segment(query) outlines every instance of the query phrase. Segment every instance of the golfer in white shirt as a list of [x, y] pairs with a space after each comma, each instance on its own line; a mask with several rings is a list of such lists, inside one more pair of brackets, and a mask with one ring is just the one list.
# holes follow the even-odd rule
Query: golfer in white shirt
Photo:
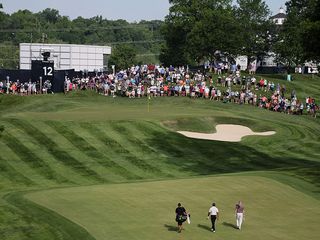
[[215, 203], [212, 203], [212, 207], [209, 209], [208, 214], [208, 220], [210, 216], [212, 225], [211, 231], [214, 232], [215, 232], [215, 221], [218, 220], [219, 220], [219, 212], [218, 208], [217, 208]]

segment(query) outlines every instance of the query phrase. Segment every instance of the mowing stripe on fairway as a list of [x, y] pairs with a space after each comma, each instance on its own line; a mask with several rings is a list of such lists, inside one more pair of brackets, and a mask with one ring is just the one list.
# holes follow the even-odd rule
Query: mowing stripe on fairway
[[8, 162], [9, 162], [11, 166], [15, 169], [21, 174], [32, 181], [36, 186], [44, 185], [47, 186], [52, 186], [52, 184], [56, 185], [56, 182], [48, 179], [45, 177], [40, 173], [39, 173], [37, 169], [32, 167], [28, 162], [23, 161], [15, 151], [8, 147], [4, 141], [0, 139], [0, 147], [6, 154], [1, 158], [3, 158]]
[[[126, 127], [128, 134], [126, 139], [124, 135], [122, 135], [122, 139], [125, 138], [123, 141], [126, 143], [123, 143], [127, 146], [129, 145], [131, 149], [135, 152], [136, 156], [137, 156], [152, 165], [157, 166], [158, 169], [162, 169], [162, 172], [168, 177], [173, 177], [173, 176], [177, 177], [182, 174], [180, 171], [168, 162], [168, 160], [170, 157], [168, 153], [165, 154], [160, 152], [150, 144], [149, 139], [151, 139], [155, 136], [150, 136], [145, 134], [145, 133], [140, 131], [136, 126], [136, 122], [131, 121], [127, 122], [122, 121], [118, 124], [122, 124], [125, 128]], [[145, 121], [145, 129], [151, 126]]]
[[7, 146], [23, 161], [28, 164], [31, 168], [35, 169], [38, 173], [45, 177], [46, 179], [56, 181], [57, 183], [61, 183], [66, 181], [66, 179], [65, 179], [57, 173], [52, 170], [49, 165], [45, 161], [41, 159], [31, 151], [22, 143], [21, 143], [19, 139], [10, 134], [11, 133], [6, 132], [4, 136], [2, 136], [2, 138]]
[[13, 124], [17, 127], [24, 131], [40, 144], [47, 149], [47, 150], [56, 160], [61, 162], [67, 166], [70, 167], [83, 176], [93, 180], [93, 181], [101, 183], [107, 181], [100, 176], [95, 172], [87, 167], [85, 165], [74, 158], [65, 151], [61, 150], [57, 144], [44, 134], [38, 129], [32, 125], [28, 123], [16, 119], [12, 119]]
[[129, 148], [122, 142], [118, 132], [115, 132], [112, 128], [110, 123], [106, 124], [101, 125], [96, 126], [102, 134], [103, 133], [105, 140], [105, 144], [113, 160], [126, 167], [129, 171], [134, 173], [142, 178], [153, 178], [155, 174], [148, 171], [149, 167], [143, 161], [135, 156], [133, 152], [131, 152]]
[[[135, 155], [136, 152], [140, 152], [144, 153], [153, 154], [154, 152], [155, 151], [150, 152], [150, 148], [149, 151], [145, 152], [146, 149], [142, 142], [133, 136], [133, 135], [128, 127], [126, 127], [126, 124], [122, 122], [113, 122], [109, 125], [113, 131], [117, 133], [118, 138], [122, 145], [126, 147], [126, 149], [128, 149], [131, 154], [129, 158], [130, 160], [134, 160], [133, 164], [134, 164], [143, 170], [147, 172], [149, 172], [156, 176], [158, 175], [161, 176], [169, 176], [161, 171], [163, 170], [158, 167], [156, 162], [150, 162]], [[171, 176], [168, 177], [172, 177], [172, 174]]]
[[[59, 122], [47, 121], [46, 124], [52, 128], [58, 133], [64, 137], [76, 148], [81, 152], [87, 156], [91, 158], [100, 159], [104, 157], [99, 151], [88, 142], [73, 131], [70, 128], [70, 126], [66, 126], [63, 124]], [[68, 124], [72, 126], [72, 123]]]
[[111, 169], [114, 173], [119, 175], [129, 180], [141, 179], [144, 178], [138, 175], [134, 172], [129, 170], [126, 165], [120, 165], [120, 162], [116, 160], [118, 159], [120, 154], [128, 152], [127, 151], [127, 150], [123, 148], [113, 139], [106, 135], [106, 133], [98, 128], [96, 124], [85, 123], [81, 123], [80, 126], [81, 128], [86, 130], [95, 138], [99, 141], [103, 148], [104, 149], [100, 149], [104, 154], [106, 157], [107, 155], [105, 165], [107, 167], [111, 167]]
[[14, 183], [24, 184], [25, 185], [29, 186], [34, 185], [34, 182], [19, 172], [9, 164], [9, 162], [5, 160], [1, 155], [0, 158], [0, 175], [5, 177], [10, 181]]
[[[105, 156], [100, 152], [93, 146], [83, 138], [76, 133], [72, 130], [71, 130], [70, 126], [66, 126], [63, 124], [59, 122], [47, 121], [46, 124], [52, 128], [59, 134], [68, 140], [71, 145], [78, 150], [79, 153], [83, 154], [88, 157], [96, 163], [98, 163], [97, 167], [101, 170], [104, 166], [106, 170], [108, 168], [111, 166], [105, 164]], [[108, 171], [103, 173], [99, 173], [102, 174], [108, 181], [112, 181], [111, 180], [108, 175]], [[73, 125], [72, 123], [70, 124], [69, 122], [69, 125]], [[98, 172], [97, 169], [96, 172]]]

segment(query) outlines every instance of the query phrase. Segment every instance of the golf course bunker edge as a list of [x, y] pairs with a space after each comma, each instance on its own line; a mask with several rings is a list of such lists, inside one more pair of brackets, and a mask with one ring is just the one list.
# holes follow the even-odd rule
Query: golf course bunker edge
[[226, 124], [220, 124], [216, 126], [216, 133], [203, 133], [184, 131], [179, 131], [177, 132], [189, 138], [199, 139], [204, 140], [221, 141], [230, 142], [240, 142], [244, 136], [271, 136], [277, 133], [275, 131], [261, 132], [254, 132], [248, 127], [240, 125]]

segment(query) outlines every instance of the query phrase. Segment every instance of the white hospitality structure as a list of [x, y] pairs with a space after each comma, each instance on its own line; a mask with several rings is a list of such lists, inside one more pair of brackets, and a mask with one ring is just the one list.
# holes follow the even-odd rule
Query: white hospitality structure
[[54, 60], [54, 66], [56, 70], [64, 70], [73, 69], [76, 71], [101, 71], [107, 69], [107, 56], [111, 54], [111, 47], [107, 46], [82, 45], [68, 44], [53, 44], [31, 43], [20, 43], [20, 69], [29, 70], [31, 69], [31, 64], [32, 60], [42, 60], [43, 58], [42, 53], [46, 52], [50, 52], [50, 56], [48, 60]]
[[240, 66], [240, 70], [243, 71], [247, 70], [248, 64], [248, 57], [246, 56], [239, 56], [235, 59], [236, 61], [236, 65], [239, 66]]

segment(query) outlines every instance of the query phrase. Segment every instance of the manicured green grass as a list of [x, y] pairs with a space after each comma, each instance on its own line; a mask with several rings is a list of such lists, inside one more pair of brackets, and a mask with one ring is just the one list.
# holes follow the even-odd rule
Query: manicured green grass
[[[23, 194], [33, 191], [70, 187], [78, 187], [99, 185], [107, 189], [118, 188], [119, 184], [138, 182], [145, 186], [142, 182], [194, 178], [216, 174], [241, 174], [246, 171], [246, 176], [264, 176], [278, 181], [296, 189], [294, 192], [303, 197], [299, 198], [302, 208], [308, 212], [309, 200], [303, 203], [303, 199], [311, 197], [316, 201], [320, 201], [320, 119], [307, 116], [294, 116], [272, 112], [244, 105], [227, 104], [200, 99], [194, 100], [186, 98], [151, 98], [149, 112], [146, 99], [110, 98], [101, 96], [91, 92], [76, 92], [66, 96], [62, 94], [24, 97], [12, 96], [0, 96], [0, 239], [10, 240], [59, 239], [92, 239], [91, 235], [81, 227], [53, 212], [39, 207], [23, 198]], [[255, 131], [276, 131], [277, 135], [265, 137], [258, 136], [246, 137], [239, 143], [220, 142], [189, 139], [175, 132], [179, 130], [214, 132], [216, 125], [225, 123], [246, 125]], [[295, 76], [294, 81], [290, 83], [283, 80], [283, 76], [263, 76], [287, 86], [288, 91], [295, 88], [299, 98], [310, 95], [319, 100], [320, 79], [301, 76]], [[121, 228], [139, 232], [140, 223], [131, 223]], [[177, 200], [157, 207], [164, 209], [172, 208]], [[171, 215], [158, 229], [165, 229], [164, 224], [168, 224], [170, 230]], [[191, 234], [199, 232], [201, 228], [195, 227]], [[203, 205], [209, 204], [210, 199], [203, 199]], [[167, 231], [165, 236], [171, 237], [172, 232]], [[243, 190], [251, 192], [250, 185]], [[237, 200], [231, 196], [232, 205]], [[250, 235], [245, 239], [257, 239]], [[148, 235], [139, 239], [150, 239]], [[220, 226], [224, 229], [228, 232], [227, 226]], [[310, 229], [310, 236], [316, 232]], [[139, 217], [137, 222], [145, 220]], [[305, 218], [311, 218], [312, 213]], [[154, 234], [160, 234], [156, 229]], [[196, 212], [204, 211], [199, 208]], [[61, 202], [68, 202], [67, 198]]]
[[[266, 178], [243, 176], [223, 176], [221, 177], [214, 177], [130, 184], [91, 186], [44, 191], [27, 194], [26, 198], [32, 201], [58, 213], [83, 227], [98, 240], [147, 239], [217, 239], [279, 239], [283, 240], [290, 239], [318, 239], [320, 232], [318, 225], [320, 218], [320, 206], [318, 201], [287, 186]], [[180, 234], [176, 232], [176, 227], [174, 210], [178, 201], [182, 203], [191, 214], [192, 225], [185, 224], [185, 230]], [[234, 205], [239, 199], [245, 203], [246, 212], [245, 221], [241, 231], [235, 229]], [[217, 224], [217, 233], [210, 232], [210, 221], [206, 220], [208, 210], [213, 200], [220, 210], [221, 217]]]

